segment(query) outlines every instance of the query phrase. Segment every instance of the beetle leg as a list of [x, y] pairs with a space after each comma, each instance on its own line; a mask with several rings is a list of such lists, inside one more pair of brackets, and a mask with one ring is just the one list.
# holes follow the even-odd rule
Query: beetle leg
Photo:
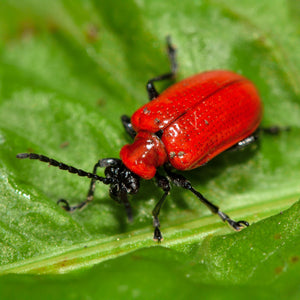
[[133, 218], [132, 209], [127, 197], [127, 192], [125, 188], [123, 190], [122, 188], [120, 195], [121, 201], [124, 205], [126, 211], [127, 217], [129, 222], [132, 222], [133, 220]]
[[151, 79], [147, 82], [146, 87], [148, 94], [149, 99], [150, 101], [158, 97], [160, 95], [159, 94], [154, 85], [154, 82], [169, 79], [174, 79], [176, 75], [177, 69], [176, 53], [176, 49], [174, 47], [171, 43], [171, 37], [167, 35], [166, 39], [168, 56], [170, 61], [171, 67], [171, 72], [164, 74], [158, 76]]
[[[59, 199], [56, 204], [63, 203], [64, 205], [60, 206], [65, 210], [69, 212], [73, 212], [77, 209], [83, 210], [91, 201], [93, 201], [96, 184], [97, 179], [92, 178], [91, 181], [89, 189], [87, 195], [86, 200], [83, 201], [74, 206], [70, 206], [67, 200], [63, 199]], [[108, 158], [110, 159], [102, 159], [97, 162], [94, 167], [93, 170], [92, 175], [96, 175], [98, 167], [99, 168], [101, 168], [106, 167], [110, 165], [117, 164], [119, 160], [117, 159], [112, 159]], [[104, 184], [109, 184], [112, 182], [105, 183], [107, 182], [103, 181]]]
[[165, 176], [161, 176], [157, 171], [155, 177], [159, 187], [163, 189], [164, 193], [162, 197], [159, 201], [154, 208], [152, 212], [153, 218], [154, 235], [153, 238], [154, 240], [159, 242], [163, 240], [161, 232], [159, 228], [160, 227], [160, 223], [158, 218], [160, 211], [161, 208], [170, 190], [170, 185], [168, 180]]
[[258, 131], [257, 131], [252, 135], [251, 135], [244, 139], [240, 141], [228, 149], [226, 150], [228, 151], [232, 151], [241, 150], [248, 146], [248, 145], [252, 144], [257, 141], [259, 137], [258, 135]]
[[189, 181], [184, 177], [182, 175], [176, 174], [172, 172], [166, 167], [165, 168], [168, 176], [174, 184], [190, 191], [204, 204], [208, 207], [211, 212], [215, 214], [218, 214], [222, 221], [226, 222], [234, 229], [238, 231], [245, 227], [249, 226], [249, 223], [245, 221], [239, 221], [237, 222], [233, 220], [226, 214], [219, 210], [219, 207], [215, 205], [209, 201], [200, 193], [194, 189]]
[[247, 146], [255, 142], [260, 138], [260, 134], [261, 132], [272, 135], [276, 135], [283, 131], [289, 131], [290, 129], [290, 127], [281, 127], [274, 125], [276, 126], [265, 127], [261, 127], [256, 130], [253, 134], [242, 140], [228, 149], [226, 150], [228, 151], [232, 151], [241, 150], [245, 148]]
[[122, 115], [121, 120], [122, 123], [124, 127], [126, 132], [134, 139], [136, 135], [136, 133], [131, 123], [130, 117], [126, 115]]
[[283, 127], [278, 126], [274, 125], [275, 126], [265, 127], [260, 128], [258, 129], [264, 133], [275, 135], [276, 135], [283, 131], [290, 131], [291, 128], [289, 126]]

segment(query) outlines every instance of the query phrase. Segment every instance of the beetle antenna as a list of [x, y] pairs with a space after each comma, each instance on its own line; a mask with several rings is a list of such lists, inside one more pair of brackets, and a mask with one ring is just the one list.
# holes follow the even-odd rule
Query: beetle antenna
[[26, 159], [26, 158], [39, 160], [43, 162], [49, 163], [49, 165], [57, 167], [62, 170], [64, 170], [82, 177], [86, 177], [103, 182], [105, 184], [109, 184], [113, 181], [109, 178], [102, 177], [85, 171], [63, 163], [55, 160], [46, 156], [37, 154], [35, 153], [21, 153], [16, 155], [16, 157], [20, 159]]

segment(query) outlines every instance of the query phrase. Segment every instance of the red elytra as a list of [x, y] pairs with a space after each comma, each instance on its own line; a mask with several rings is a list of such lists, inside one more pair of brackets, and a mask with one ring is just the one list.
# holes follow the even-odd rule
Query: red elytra
[[[253, 83], [244, 77], [229, 71], [217, 70], [198, 74], [183, 80], [173, 85], [160, 94], [157, 98], [146, 104], [136, 111], [131, 118], [131, 122], [137, 134], [133, 143], [122, 148], [120, 154], [121, 159], [127, 168], [144, 179], [154, 178], [157, 168], [168, 162], [175, 168], [179, 170], [188, 170], [196, 168], [206, 163], [214, 157], [252, 134], [259, 126], [262, 116], [262, 107], [259, 95]], [[162, 129], [162, 134], [160, 139], [155, 133]]]

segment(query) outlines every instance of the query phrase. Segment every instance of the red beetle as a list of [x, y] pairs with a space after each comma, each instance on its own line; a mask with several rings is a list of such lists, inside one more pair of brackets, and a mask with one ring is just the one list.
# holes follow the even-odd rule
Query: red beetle
[[[93, 200], [96, 181], [100, 181], [110, 186], [110, 196], [119, 202], [124, 204], [129, 220], [132, 220], [132, 213], [127, 194], [134, 194], [138, 192], [141, 178], [147, 180], [155, 178], [158, 185], [164, 192], [162, 197], [153, 210], [154, 239], [159, 241], [163, 239], [159, 229], [160, 225], [158, 217], [160, 209], [170, 190], [170, 181], [176, 185], [189, 190], [201, 200], [213, 213], [217, 214], [232, 227], [237, 230], [249, 225], [246, 221], [234, 221], [192, 187], [191, 183], [181, 175], [174, 173], [171, 169], [188, 170], [196, 168], [206, 163], [214, 157], [228, 149], [240, 149], [253, 142], [257, 139], [256, 133], [262, 117], [262, 105], [257, 91], [254, 85], [246, 78], [233, 72], [221, 70], [205, 72], [192, 76], [173, 85], [159, 95], [154, 86], [154, 82], [175, 77], [177, 66], [175, 58], [176, 53], [168, 37], [167, 42], [169, 55], [171, 63], [171, 72], [154, 78], [148, 81], [147, 88], [150, 101], [134, 113], [131, 119], [127, 116], [122, 116], [122, 122], [127, 132], [135, 140], [132, 144], [124, 146], [120, 152], [120, 159], [108, 158], [99, 160], [91, 173], [67, 165], [42, 155], [31, 153], [18, 154], [16, 158], [27, 158], [41, 160], [59, 168], [92, 179], [86, 200], [75, 206], [70, 206], [66, 200], [62, 199], [58, 201], [64, 203], [63, 209], [70, 211], [84, 207]], [[98, 167], [105, 167], [105, 177], [101, 177], [96, 174]], [[166, 176], [162, 175], [157, 168], [161, 167]]]

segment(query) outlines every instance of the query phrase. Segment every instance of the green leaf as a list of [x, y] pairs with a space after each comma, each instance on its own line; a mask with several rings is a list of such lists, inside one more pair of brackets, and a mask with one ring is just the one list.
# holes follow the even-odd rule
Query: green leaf
[[[138, 250], [124, 256], [109, 260], [96, 266], [87, 272], [66, 275], [62, 276], [10, 275], [0, 278], [0, 286], [3, 298], [18, 299], [19, 291], [13, 288], [17, 285], [22, 291], [22, 299], [40, 299], [41, 293], [45, 299], [55, 299], [58, 294], [61, 299], [114, 299], [118, 298], [125, 299], [137, 298], [142, 299], [186, 299], [186, 297], [212, 299], [226, 299], [230, 298], [237, 299], [267, 299], [298, 299], [300, 294], [299, 282], [300, 260], [299, 254], [300, 248], [299, 240], [300, 232], [299, 222], [295, 222], [300, 212], [300, 201], [290, 209], [273, 217], [258, 223], [240, 233], [206, 238], [202, 245], [195, 245], [194, 249], [188, 256], [160, 246], [155, 246]], [[294, 224], [291, 231], [290, 223]]]
[[[300, 76], [299, 5], [294, 1], [275, 0], [254, 2], [249, 0], [182, 1], [177, 3], [170, 1], [81, 1], [59, 0], [45, 2], [30, 0], [9, 0], [0, 2], [0, 242], [0, 273], [65, 273], [76, 270], [80, 273], [57, 276], [27, 276], [5, 275], [0, 280], [3, 293], [16, 282], [32, 295], [35, 288], [36, 298], [45, 288], [50, 294], [55, 290], [60, 291], [63, 298], [89, 294], [89, 288], [96, 288], [99, 295], [108, 296], [112, 289], [117, 296], [147, 298], [202, 294], [208, 297], [262, 297], [275, 288], [277, 298], [282, 290], [292, 297], [299, 294], [295, 277], [299, 279], [299, 203], [284, 214], [265, 219], [286, 209], [299, 199], [300, 191], [299, 89]], [[291, 130], [276, 136], [263, 136], [258, 147], [253, 147], [239, 153], [224, 153], [202, 168], [184, 173], [195, 187], [235, 219], [245, 219], [255, 224], [239, 233], [234, 233], [206, 210], [192, 194], [174, 187], [160, 215], [161, 227], [164, 237], [160, 248], [152, 241], [151, 212], [161, 194], [152, 181], [143, 182], [139, 194], [131, 198], [135, 219], [132, 224], [128, 224], [123, 207], [109, 199], [107, 186], [97, 185], [95, 201], [84, 210], [70, 215], [55, 204], [61, 197], [75, 204], [85, 199], [89, 181], [34, 161], [21, 161], [14, 158], [17, 153], [30, 151], [44, 154], [90, 172], [99, 158], [118, 157], [120, 148], [130, 141], [119, 120], [122, 114], [130, 115], [147, 100], [145, 85], [148, 79], [168, 71], [169, 65], [165, 50], [165, 35], [170, 35], [178, 51], [179, 71], [178, 80], [201, 71], [213, 69], [229, 69], [240, 73], [251, 79], [259, 89], [264, 105], [263, 126], [273, 125], [290, 126]], [[157, 84], [161, 91], [172, 82]], [[97, 268], [83, 272], [97, 263]], [[74, 294], [67, 292], [75, 285]], [[16, 299], [22, 293], [15, 290]], [[268, 286], [265, 291], [262, 282]]]

